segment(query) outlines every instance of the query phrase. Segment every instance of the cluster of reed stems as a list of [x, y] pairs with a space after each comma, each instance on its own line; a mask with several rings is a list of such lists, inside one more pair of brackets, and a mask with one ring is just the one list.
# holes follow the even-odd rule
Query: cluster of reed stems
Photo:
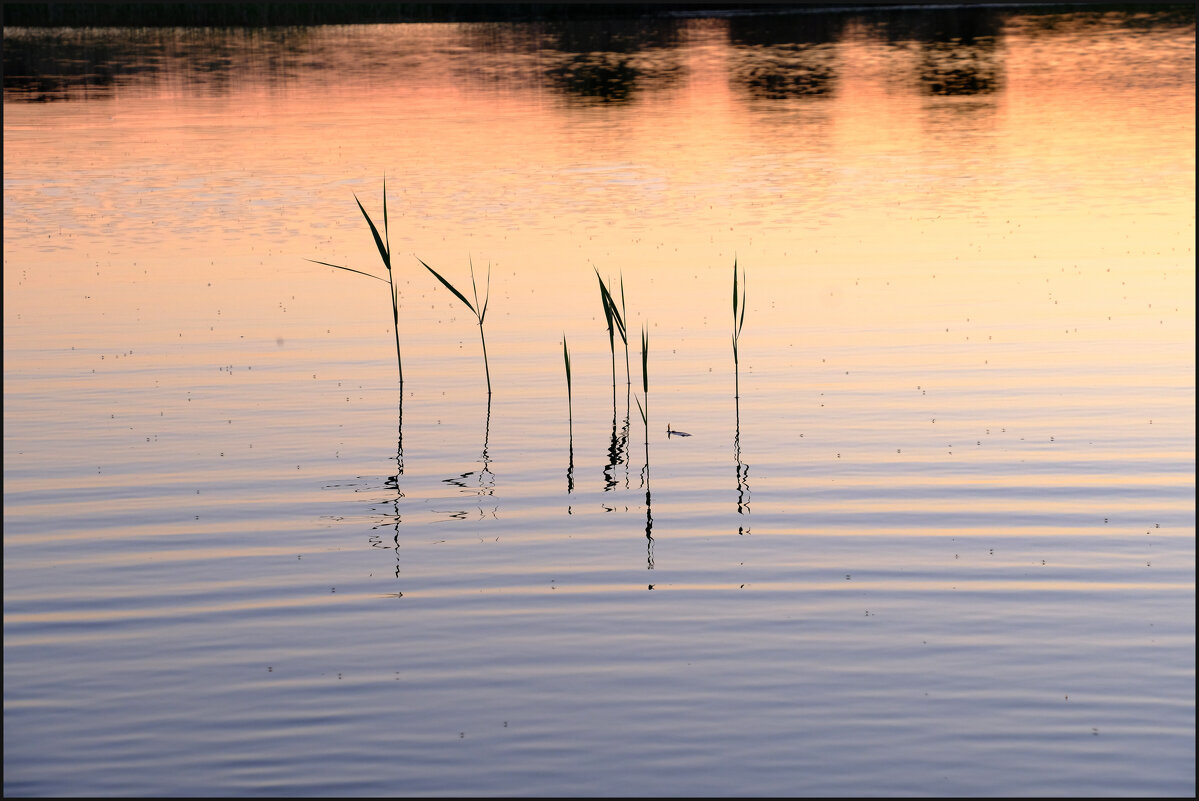
[[[383, 235], [355, 193], [355, 201], [368, 225], [386, 271], [387, 279], [362, 270], [312, 259], [306, 260], [325, 266], [362, 275], [388, 284], [393, 316], [399, 383], [402, 398], [403, 376], [399, 332], [399, 298], [394, 276], [389, 237], [386, 186], [385, 176], [383, 186]], [[612, 374], [614, 415], [616, 382], [615, 361], [615, 340], [618, 334], [625, 349], [626, 385], [631, 387], [631, 373], [629, 361], [626, 309], [623, 274], [620, 278], [620, 304], [616, 303], [612, 287], [595, 268], [609, 337]], [[489, 301], [490, 285], [490, 264], [484, 296], [480, 303], [472, 259], [470, 265], [473, 302], [441, 274], [417, 256], [421, 264], [474, 314], [479, 328], [489, 401], [492, 391], [484, 330], [484, 323]], [[744, 268], [739, 268], [735, 257], [733, 269], [732, 307], [733, 311], [732, 342], [735, 378], [735, 398], [738, 404], [738, 436], [739, 430], [739, 342], [745, 319], [746, 307], [746, 280]], [[646, 468], [646, 482], [648, 491], [649, 450], [648, 445], [648, 330], [644, 325], [641, 336], [642, 392], [640, 397], [634, 395], [645, 428]], [[573, 462], [573, 409], [571, 363], [568, 345], [564, 333], [562, 342], [568, 395], [568, 421]]]
[[609, 334], [612, 365], [613, 387], [614, 399], [616, 382], [615, 371], [615, 337], [618, 333], [625, 348], [626, 364], [626, 383], [630, 385], [627, 330], [625, 320], [626, 314], [623, 275], [620, 280], [620, 287], [621, 305], [617, 307], [611, 289], [596, 269], [596, 274], [600, 289], [602, 303]]
[[[383, 236], [379, 232], [378, 227], [355, 194], [354, 198], [369, 227], [387, 274], [387, 279], [362, 270], [312, 259], [305, 259], [311, 262], [361, 275], [387, 283], [391, 300], [400, 389], [402, 394], [403, 384], [402, 360], [399, 333], [399, 302], [398, 291], [394, 278], [391, 249], [390, 250], [387, 204], [386, 181], [384, 176], [383, 187]], [[475, 316], [479, 327], [489, 397], [492, 392], [483, 325], [488, 305], [490, 282], [490, 264], [488, 270], [487, 284], [483, 300], [479, 301], [472, 260], [470, 266], [474, 304], [443, 276], [418, 257], [418, 261], [448, 289], [465, 304]]]

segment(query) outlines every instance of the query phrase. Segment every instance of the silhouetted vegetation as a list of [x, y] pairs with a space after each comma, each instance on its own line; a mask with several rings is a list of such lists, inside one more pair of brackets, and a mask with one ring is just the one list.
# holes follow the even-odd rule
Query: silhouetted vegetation
[[778, 9], [776, 4], [750, 3], [711, 4], [707, 3], [433, 3], [295, 3], [280, 2], [237, 3], [4, 3], [4, 25], [42, 27], [249, 27], [418, 22], [495, 22], [611, 18], [679, 13], [691, 11]]
[[[589, 4], [523, 3], [139, 3], [5, 3], [3, 64], [5, 101], [57, 101], [96, 96], [170, 80], [200, 92], [220, 94], [246, 80], [280, 86], [310, 73], [313, 54], [306, 49], [319, 25], [365, 23], [466, 22], [445, 33], [479, 54], [475, 58], [444, 61], [462, 80], [547, 88], [568, 103], [634, 103], [643, 93], [685, 84], [687, 77], [685, 19], [698, 16], [721, 17], [732, 53], [728, 66], [730, 86], [755, 102], [816, 105], [836, 94], [841, 67], [838, 46], [850, 30], [868, 30], [871, 36], [907, 52], [914, 44], [918, 55], [909, 78], [926, 95], [985, 95], [1001, 89], [1005, 72], [1003, 41], [1008, 19], [1018, 13], [1026, 30], [1050, 35], [1107, 23], [1113, 13], [1134, 26], [1195, 26], [1194, 4], [1101, 4], [914, 7], [864, 1], [860, 4], [819, 8], [803, 5], [739, 3], [611, 3]], [[314, 57], [327, 74], [351, 68], [355, 55], [324, 49]]]

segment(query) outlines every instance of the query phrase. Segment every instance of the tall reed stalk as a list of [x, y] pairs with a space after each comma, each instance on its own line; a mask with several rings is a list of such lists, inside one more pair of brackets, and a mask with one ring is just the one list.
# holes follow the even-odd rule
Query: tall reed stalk
[[565, 333], [563, 339], [563, 351], [568, 399], [569, 461], [567, 475], [567, 489], [568, 495], [573, 489], [573, 423], [571, 363]]
[[[645, 465], [646, 515], [647, 569], [654, 569], [652, 525], [652, 507], [651, 502], [648, 421], [648, 339], [647, 328], [643, 326], [641, 345], [644, 406], [638, 397], [637, 404], [642, 417], [645, 430]], [[653, 589], [652, 583], [648, 588]]]
[[741, 269], [739, 278], [736, 258], [735, 258], [733, 274], [733, 291], [732, 295], [733, 313], [733, 320], [732, 343], [735, 367], [735, 397], [739, 399], [739, 340], [744, 322], [745, 310], [745, 273], [744, 268]]
[[482, 304], [479, 303], [472, 260], [470, 266], [473, 294], [475, 301], [473, 305], [465, 296], [446, 279], [425, 262], [417, 257], [421, 264], [448, 289], [465, 304], [470, 311], [476, 316], [479, 328], [488, 390], [488, 396], [492, 394], [483, 325], [489, 299], [490, 269], [489, 265], [486, 291]]
[[400, 391], [402, 397], [403, 381], [402, 365], [398, 327], [398, 290], [394, 281], [389, 241], [386, 186], [385, 176], [383, 182], [383, 212], [384, 232], [381, 238], [375, 224], [355, 194], [355, 199], [360, 210], [367, 222], [387, 273], [386, 280], [374, 274], [343, 266], [310, 259], [305, 259], [311, 262], [347, 271], [385, 282], [389, 285], [393, 317]]
[[624, 304], [623, 277], [621, 281], [622, 308], [618, 308], [614, 301], [610, 289], [596, 269], [596, 273], [600, 288], [602, 302], [610, 340], [613, 389], [613, 400], [615, 405], [615, 337], [618, 333], [625, 347], [626, 355], [626, 371], [627, 383], [632, 382], [628, 377], [628, 344], [625, 318], [622, 309]]
[[566, 382], [568, 398], [568, 423], [571, 442], [573, 440], [573, 422], [572, 399], [572, 388], [571, 365], [569, 352], [565, 335], [563, 336], [563, 351], [565, 367]]
[[645, 428], [646, 471], [647, 477], [647, 488], [648, 484], [649, 452], [648, 447], [648, 370], [647, 366], [648, 348], [648, 338], [647, 329], [643, 326], [641, 341], [642, 371], [643, 381], [643, 394], [645, 401], [644, 406], [639, 398], [637, 403]]
[[622, 323], [621, 330], [621, 335], [624, 346], [626, 361], [626, 387], [631, 386], [631, 379], [629, 367], [629, 354], [627, 333], [623, 324], [627, 317], [627, 309], [625, 303], [625, 295], [623, 281], [623, 274], [621, 273], [620, 279], [621, 301], [621, 314], [620, 318]]

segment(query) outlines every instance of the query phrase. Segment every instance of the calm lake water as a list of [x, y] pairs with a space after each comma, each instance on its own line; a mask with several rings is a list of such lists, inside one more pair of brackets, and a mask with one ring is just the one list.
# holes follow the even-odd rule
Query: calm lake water
[[[548, 23], [376, 25], [253, 30], [4, 30], [4, 790], [6, 795], [1195, 795], [1195, 15], [1192, 7], [855, 11]], [[385, 176], [403, 363], [401, 396], [387, 286], [307, 259], [385, 274], [354, 195], [381, 225]], [[489, 397], [475, 316], [417, 261], [418, 256], [469, 294], [471, 264], [485, 294]], [[629, 342], [612, 356], [596, 272], [623, 293]], [[735, 376], [732, 347], [734, 262], [744, 271], [746, 308]], [[641, 332], [648, 334], [648, 397], [642, 392]], [[562, 337], [572, 354], [569, 406]]]

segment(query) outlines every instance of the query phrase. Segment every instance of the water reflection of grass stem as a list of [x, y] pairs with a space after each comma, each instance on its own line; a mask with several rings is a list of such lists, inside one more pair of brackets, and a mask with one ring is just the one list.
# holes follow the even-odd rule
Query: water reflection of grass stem
[[[734, 454], [736, 465], [738, 499], [737, 504], [737, 511], [739, 515], [748, 515], [750, 511], [750, 498], [751, 494], [748, 482], [748, 476], [749, 466], [744, 463], [741, 458], [740, 435], [739, 400], [736, 398], [736, 424], [734, 442]], [[743, 522], [739, 527], [739, 534], [748, 533]]]
[[374, 274], [343, 266], [315, 260], [306, 259], [311, 262], [355, 273], [388, 283], [390, 291], [399, 377], [399, 386], [402, 394], [403, 384], [402, 364], [398, 331], [398, 292], [393, 276], [389, 240], [386, 189], [386, 182], [384, 176], [383, 189], [383, 212], [384, 232], [381, 238], [377, 227], [356, 196], [354, 196], [360, 210], [367, 222], [387, 273], [386, 280]]
[[490, 273], [490, 264], [488, 271], [487, 288], [481, 305], [479, 301], [472, 260], [470, 267], [472, 282], [472, 288], [475, 301], [473, 304], [443, 276], [418, 257], [417, 260], [448, 289], [465, 304], [470, 311], [476, 316], [479, 327], [489, 397], [492, 393], [483, 327], [484, 320], [487, 309], [489, 297]]

